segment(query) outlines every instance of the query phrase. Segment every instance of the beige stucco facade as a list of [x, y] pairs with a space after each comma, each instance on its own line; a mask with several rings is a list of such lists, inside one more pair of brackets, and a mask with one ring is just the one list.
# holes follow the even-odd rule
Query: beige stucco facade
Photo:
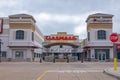
[[26, 14], [17, 14], [13, 15], [9, 15], [11, 16], [4, 18], [5, 17], [1, 17], [3, 20], [3, 29], [1, 35], [0, 33], [0, 38], [3, 44], [1, 44], [1, 57], [2, 61], [38, 61], [40, 60], [40, 56], [42, 53], [42, 42], [44, 41], [43, 36], [43, 35], [38, 27], [37, 25], [36, 27], [36, 22], [34, 18], [30, 15]]

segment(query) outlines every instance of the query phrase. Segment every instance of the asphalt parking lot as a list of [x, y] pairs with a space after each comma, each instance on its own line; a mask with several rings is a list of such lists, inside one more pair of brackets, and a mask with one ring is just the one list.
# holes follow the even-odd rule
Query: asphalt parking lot
[[[113, 67], [113, 62], [83, 62], [85, 63], [77, 62], [72, 62], [68, 63], [62, 62], [58, 62], [54, 63], [50, 62], [45, 62], [41, 63], [37, 62], [3, 62], [1, 63], [0, 64], [0, 80], [118, 80], [115, 78], [110, 76], [103, 73], [103, 71], [104, 69]], [[118, 63], [118, 67], [120, 67], [120, 63]]]

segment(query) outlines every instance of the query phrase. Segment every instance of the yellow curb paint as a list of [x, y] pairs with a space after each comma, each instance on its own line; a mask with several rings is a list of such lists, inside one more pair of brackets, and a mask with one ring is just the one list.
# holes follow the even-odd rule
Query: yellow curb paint
[[44, 71], [36, 80], [40, 80], [46, 75], [48, 71]]

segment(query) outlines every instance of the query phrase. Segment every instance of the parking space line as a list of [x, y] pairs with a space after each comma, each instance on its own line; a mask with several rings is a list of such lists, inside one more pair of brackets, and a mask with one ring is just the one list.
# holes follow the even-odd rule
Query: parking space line
[[35, 80], [41, 80], [48, 72], [49, 71], [45, 71]]

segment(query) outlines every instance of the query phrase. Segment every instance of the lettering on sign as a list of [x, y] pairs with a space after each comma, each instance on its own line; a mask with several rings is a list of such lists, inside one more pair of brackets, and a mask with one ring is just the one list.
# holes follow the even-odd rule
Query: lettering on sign
[[99, 18], [94, 18], [93, 21], [96, 22], [111, 22], [113, 20], [109, 19]]
[[50, 48], [51, 52], [71, 52], [73, 50], [69, 48], [52, 48], [51, 50]]
[[45, 39], [48, 40], [77, 40], [77, 37], [75, 36], [45, 36]]
[[111, 36], [110, 39], [115, 40], [119, 38], [116, 36]]

